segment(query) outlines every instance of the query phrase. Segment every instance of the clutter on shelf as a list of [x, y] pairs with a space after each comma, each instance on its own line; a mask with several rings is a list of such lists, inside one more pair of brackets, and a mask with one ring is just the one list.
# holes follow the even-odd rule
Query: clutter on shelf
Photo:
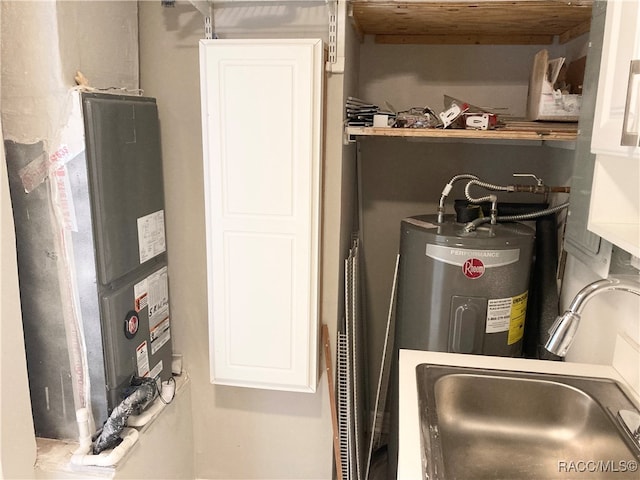
[[395, 128], [436, 128], [442, 124], [439, 117], [430, 107], [413, 107], [408, 110], [400, 112], [396, 115], [396, 120], [392, 126]]
[[536, 53], [530, 77], [527, 104], [527, 118], [531, 120], [578, 122], [582, 98], [582, 84], [584, 80], [586, 57], [582, 57], [568, 64], [565, 57], [550, 59], [548, 50], [544, 49]]
[[496, 114], [487, 110], [449, 96], [445, 95], [444, 102], [445, 107], [443, 111], [437, 114], [430, 106], [420, 107], [414, 107], [396, 113], [392, 105], [386, 104], [386, 109], [381, 109], [375, 104], [353, 97], [348, 97], [346, 105], [346, 125], [352, 127], [381, 127], [422, 129], [427, 128], [445, 128], [484, 130], [495, 129], [501, 125]]
[[[381, 109], [379, 106], [365, 101], [358, 98], [349, 96], [346, 103], [346, 122], [348, 126], [353, 126], [370, 127], [374, 126], [374, 116], [386, 116], [387, 124], [383, 126], [389, 126], [389, 121], [394, 122], [396, 113], [390, 108]], [[380, 126], [376, 124], [375, 126]]]

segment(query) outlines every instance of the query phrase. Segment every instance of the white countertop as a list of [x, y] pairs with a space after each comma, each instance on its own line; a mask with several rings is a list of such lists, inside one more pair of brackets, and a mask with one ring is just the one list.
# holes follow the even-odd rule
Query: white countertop
[[[419, 425], [420, 425], [417, 396], [417, 389], [415, 369], [417, 365], [424, 363], [440, 365], [482, 368], [540, 373], [549, 373], [606, 378], [615, 380], [625, 387], [627, 383], [623, 378], [612, 366], [577, 363], [534, 360], [516, 358], [498, 357], [409, 350], [400, 350], [399, 387], [399, 417], [398, 480], [422, 480], [421, 447]], [[638, 399], [632, 388], [625, 388], [637, 403]]]

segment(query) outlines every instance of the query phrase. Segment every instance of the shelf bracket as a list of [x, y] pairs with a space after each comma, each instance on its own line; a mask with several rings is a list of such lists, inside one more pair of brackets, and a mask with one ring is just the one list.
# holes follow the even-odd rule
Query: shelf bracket
[[357, 143], [358, 139], [356, 135], [353, 134], [348, 132], [347, 128], [343, 128], [343, 145], [348, 145], [352, 144]]
[[331, 65], [337, 63], [337, 0], [325, 0], [328, 8], [328, 36], [329, 42], [328, 61]]
[[332, 73], [344, 73], [345, 63], [344, 53], [339, 53], [341, 49], [344, 50], [344, 46], [339, 44], [340, 41], [344, 42], [344, 32], [340, 33], [340, 29], [344, 22], [344, 15], [346, 0], [325, 0], [328, 12], [328, 58], [325, 67], [326, 71]]
[[[205, 39], [213, 39], [218, 37], [214, 33], [214, 15], [212, 1], [208, 0], [189, 0], [192, 6], [202, 14], [204, 22], [204, 27]], [[175, 0], [162, 0], [164, 6], [175, 6]]]
[[338, 0], [325, 0], [326, 2], [328, 13], [328, 56], [326, 66], [326, 71], [333, 71], [335, 66], [338, 62], [337, 48], [338, 38]]

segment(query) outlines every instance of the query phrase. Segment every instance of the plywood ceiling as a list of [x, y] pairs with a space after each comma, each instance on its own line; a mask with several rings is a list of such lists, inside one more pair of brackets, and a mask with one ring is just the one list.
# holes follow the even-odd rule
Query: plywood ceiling
[[561, 44], [589, 31], [593, 0], [526, 0], [442, 1], [420, 0], [351, 0], [352, 18], [357, 29], [364, 35], [375, 35], [376, 42], [383, 43], [485, 44], [552, 44], [556, 35]]

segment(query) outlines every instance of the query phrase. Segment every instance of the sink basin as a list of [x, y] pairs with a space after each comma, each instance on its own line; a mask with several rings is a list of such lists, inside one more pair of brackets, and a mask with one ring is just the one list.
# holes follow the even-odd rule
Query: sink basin
[[607, 478], [639, 480], [637, 466], [640, 459], [640, 450], [616, 417], [620, 410], [639, 410], [616, 382], [606, 379], [441, 366], [423, 364], [416, 367], [424, 472], [427, 479], [588, 479]]

